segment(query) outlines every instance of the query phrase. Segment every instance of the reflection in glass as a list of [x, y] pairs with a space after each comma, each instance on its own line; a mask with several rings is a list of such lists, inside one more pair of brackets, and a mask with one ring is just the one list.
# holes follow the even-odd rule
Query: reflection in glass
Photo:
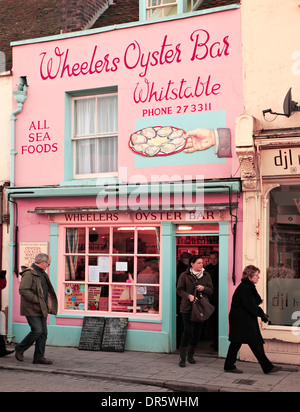
[[85, 258], [81, 256], [66, 256], [65, 259], [65, 280], [82, 281], [86, 280], [85, 279]]
[[133, 287], [129, 285], [113, 285], [112, 288], [112, 311], [115, 312], [131, 312], [133, 308]]
[[267, 274], [268, 314], [273, 325], [292, 326], [295, 322], [293, 315], [300, 307], [300, 209], [299, 205], [300, 193], [300, 185], [285, 185], [274, 189], [270, 192], [269, 231], [269, 266], [267, 269]]
[[159, 254], [160, 244], [160, 233], [159, 228], [151, 227], [146, 227], [148, 226], [144, 227], [139, 227], [137, 228], [138, 232], [138, 254]]
[[108, 311], [108, 305], [109, 289], [108, 285], [88, 285], [88, 310], [104, 311]]
[[89, 253], [96, 253], [105, 254], [109, 253], [109, 228], [107, 227], [94, 227], [89, 229]]
[[134, 231], [132, 228], [122, 227], [118, 227], [113, 229], [113, 253], [115, 254], [119, 253], [120, 254], [129, 254], [129, 253], [133, 254], [134, 252]]
[[113, 266], [112, 270], [113, 270], [112, 278], [113, 282], [132, 282], [133, 280], [133, 273], [134, 258], [130, 256], [114, 256], [113, 259]]

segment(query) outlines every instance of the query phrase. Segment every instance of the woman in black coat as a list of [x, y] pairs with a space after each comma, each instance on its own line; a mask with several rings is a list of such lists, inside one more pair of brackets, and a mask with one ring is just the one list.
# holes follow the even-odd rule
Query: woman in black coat
[[203, 269], [203, 259], [197, 255], [193, 255], [190, 260], [190, 265], [179, 277], [177, 285], [177, 294], [181, 297], [180, 310], [183, 322], [183, 331], [180, 342], [180, 356], [179, 367], [186, 367], [186, 354], [189, 363], [194, 364], [196, 362], [193, 356], [201, 333], [202, 323], [200, 322], [193, 322], [189, 320], [193, 302], [195, 298], [194, 294], [196, 289], [200, 293], [208, 296], [213, 294], [213, 287], [210, 274]]
[[244, 268], [242, 280], [234, 293], [232, 300], [231, 308], [229, 316], [229, 339], [231, 343], [228, 352], [224, 367], [226, 372], [239, 373], [243, 372], [236, 368], [235, 364], [238, 352], [242, 344], [248, 344], [261, 366], [265, 374], [276, 372], [282, 368], [273, 365], [266, 356], [263, 347], [264, 341], [261, 335], [257, 318], [260, 317], [264, 323], [268, 323], [268, 317], [259, 306], [263, 302], [256, 289], [256, 285], [259, 279], [260, 270], [252, 264]]

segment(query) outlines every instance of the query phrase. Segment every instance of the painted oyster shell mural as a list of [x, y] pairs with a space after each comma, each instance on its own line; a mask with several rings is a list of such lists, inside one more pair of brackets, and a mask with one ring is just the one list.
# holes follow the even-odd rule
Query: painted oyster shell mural
[[183, 150], [186, 144], [185, 131], [176, 127], [166, 126], [156, 126], [154, 127], [148, 127], [137, 131], [130, 136], [129, 146], [134, 153], [149, 157], [158, 156], [165, 156], [177, 153]]

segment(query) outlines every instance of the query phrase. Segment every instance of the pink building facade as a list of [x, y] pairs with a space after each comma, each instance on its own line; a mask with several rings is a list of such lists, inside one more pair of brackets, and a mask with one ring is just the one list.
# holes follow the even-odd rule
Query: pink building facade
[[235, 152], [235, 119], [243, 110], [240, 23], [240, 9], [234, 6], [223, 11], [193, 15], [159, 23], [133, 24], [13, 43], [13, 84], [19, 84], [14, 98], [23, 97], [16, 105], [12, 131], [11, 187], [8, 191], [11, 208], [11, 225], [14, 221], [10, 245], [10, 291], [8, 336], [15, 341], [20, 341], [27, 329], [26, 319], [20, 315], [18, 290], [21, 267], [32, 263], [34, 256], [42, 250], [52, 257], [49, 275], [59, 298], [59, 314], [48, 319], [49, 345], [78, 346], [84, 316], [121, 317], [129, 318], [126, 349], [165, 352], [176, 350], [177, 319], [176, 306], [176, 266], [182, 252], [201, 254], [208, 265], [210, 252], [219, 251], [219, 289], [218, 326], [219, 356], [225, 356], [228, 343], [228, 308], [234, 288], [241, 274], [242, 204], [240, 197], [239, 162]]

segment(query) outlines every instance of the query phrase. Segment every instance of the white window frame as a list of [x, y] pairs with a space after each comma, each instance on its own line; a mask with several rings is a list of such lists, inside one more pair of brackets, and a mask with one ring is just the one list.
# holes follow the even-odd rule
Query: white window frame
[[[189, 12], [192, 12], [197, 10], [201, 4], [203, 0], [170, 0], [170, 3], [166, 4], [163, 4], [163, 0], [156, 0], [162, 4], [152, 5], [150, 4], [151, 0], [140, 0], [140, 20], [149, 20], [157, 18], [164, 18], [169, 17], [174, 15], [174, 16]], [[166, 8], [171, 7], [177, 7], [176, 13], [166, 16], [164, 12]], [[153, 10], [161, 11], [163, 15], [155, 15], [155, 12], [150, 18], [150, 11]]]
[[[93, 179], [109, 177], [118, 177], [118, 170], [100, 173], [92, 173], [84, 174], [76, 173], [77, 164], [76, 153], [76, 142], [85, 140], [96, 139], [97, 141], [102, 138], [107, 138], [117, 136], [117, 142], [118, 140], [118, 130], [113, 131], [109, 133], [97, 133], [97, 115], [95, 115], [94, 134], [84, 135], [75, 137], [74, 117], [75, 115], [75, 101], [86, 99], [95, 99], [95, 114], [97, 114], [97, 106], [99, 98], [104, 98], [108, 96], [118, 96], [118, 92], [106, 93], [93, 94], [82, 96], [74, 96], [72, 99], [72, 133], [71, 138], [73, 149], [72, 147], [73, 159], [73, 179]], [[97, 158], [97, 162], [101, 161], [99, 155]], [[117, 166], [118, 169], [118, 163]]]
[[[146, 2], [147, 20], [159, 17], [166, 17], [165, 13], [167, 8], [175, 8], [176, 6], [176, 12], [170, 15], [176, 15], [178, 12], [178, 0], [167, 0], [170, 2], [168, 3], [164, 3], [164, 0], [156, 0], [156, 2], [160, 4], [152, 5], [151, 6], [151, 1], [154, 1], [152, 0], [146, 0]], [[154, 12], [150, 17], [151, 12], [152, 11]], [[155, 12], [159, 13], [157, 17]]]
[[[161, 320], [162, 316], [162, 261], [161, 242], [162, 230], [160, 225], [156, 225], [150, 226], [159, 229], [159, 242], [158, 240], [159, 249], [158, 253], [143, 253], [138, 251], [138, 232], [141, 228], [140, 225], [128, 225], [120, 223], [120, 224], [103, 225], [102, 227], [108, 227], [110, 243], [108, 252], [101, 254], [98, 252], [89, 251], [88, 244], [89, 231], [94, 227], [99, 227], [96, 225], [60, 225], [60, 242], [62, 249], [59, 255], [60, 267], [58, 278], [59, 280], [59, 301], [60, 315], [80, 316], [88, 315], [135, 318], [152, 319], [157, 319]], [[131, 284], [129, 285], [133, 288], [137, 288], [143, 286], [156, 286], [159, 294], [159, 310], [154, 313], [140, 311], [136, 299], [134, 300], [132, 312], [120, 311], [112, 310], [112, 301], [113, 295], [112, 288], [119, 285], [123, 286], [127, 283], [112, 281], [112, 263], [113, 259], [119, 257], [130, 257], [136, 259], [145, 257], [148, 258], [159, 259], [159, 275], [160, 280], [158, 284], [149, 284], [145, 282], [138, 282], [137, 263], [135, 264], [135, 268]], [[87, 290], [89, 285], [97, 286], [105, 285], [109, 285], [109, 305], [107, 311], [88, 309], [88, 292], [85, 293], [85, 298], [84, 309], [65, 309], [65, 292], [67, 284], [81, 285], [85, 285], [85, 290]], [[100, 256], [109, 258], [109, 277], [107, 282], [90, 282], [87, 276], [82, 280], [65, 280], [65, 257], [73, 255], [80, 257], [85, 257], [85, 272], [88, 273], [89, 257], [98, 257]], [[113, 251], [113, 230], [118, 227], [133, 230], [134, 234], [134, 253], [124, 253], [120, 254]], [[66, 253], [66, 230], [69, 228], [83, 228], [86, 232], [86, 243], [87, 247], [84, 252]]]

